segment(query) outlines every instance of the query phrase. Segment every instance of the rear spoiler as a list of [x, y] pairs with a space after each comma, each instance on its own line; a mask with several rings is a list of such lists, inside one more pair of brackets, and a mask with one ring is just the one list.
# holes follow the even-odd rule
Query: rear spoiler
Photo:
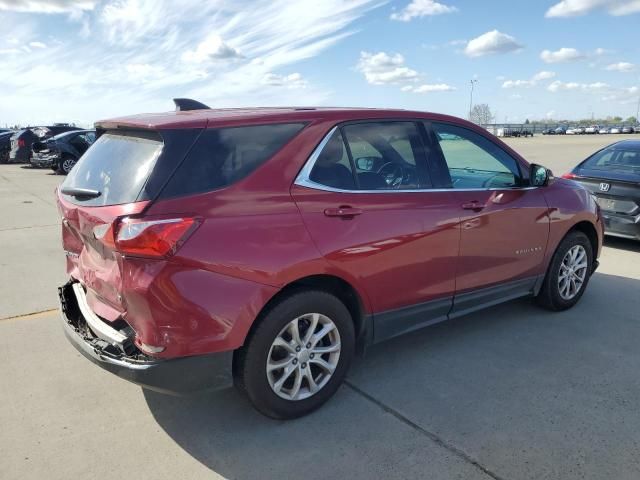
[[210, 110], [210, 107], [202, 103], [192, 99], [184, 98], [174, 98], [173, 101], [176, 107], [176, 111], [206, 110]]

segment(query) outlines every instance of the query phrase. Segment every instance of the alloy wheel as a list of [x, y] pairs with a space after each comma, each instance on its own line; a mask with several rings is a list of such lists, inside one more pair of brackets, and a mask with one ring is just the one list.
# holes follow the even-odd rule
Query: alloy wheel
[[266, 372], [269, 384], [275, 394], [284, 399], [295, 401], [306, 399], [317, 393], [328, 383], [337, 367], [340, 356], [341, 347], [339, 331], [333, 321], [327, 316], [317, 313], [309, 313], [300, 316], [289, 322], [274, 339], [269, 351], [266, 364]]
[[558, 287], [560, 296], [565, 300], [571, 300], [579, 293], [586, 279], [588, 267], [588, 259], [586, 249], [581, 245], [573, 245], [567, 252], [563, 258], [560, 268], [558, 279]]
[[76, 159], [68, 158], [63, 161], [62, 167], [65, 174], [68, 174], [76, 163]]

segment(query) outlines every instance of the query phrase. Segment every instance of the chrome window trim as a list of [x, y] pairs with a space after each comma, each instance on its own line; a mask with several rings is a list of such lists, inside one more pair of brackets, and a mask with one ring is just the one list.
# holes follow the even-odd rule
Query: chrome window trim
[[501, 188], [467, 188], [463, 189], [449, 188], [398, 189], [358, 190], [351, 190], [341, 189], [324, 185], [316, 182], [310, 179], [311, 172], [320, 154], [334, 133], [338, 130], [339, 126], [334, 126], [324, 137], [311, 154], [296, 178], [294, 184], [300, 186], [317, 190], [339, 193], [358, 194], [374, 194], [412, 193], [443, 192], [495, 191], [512, 190], [522, 191], [540, 188], [535, 186], [523, 187]]

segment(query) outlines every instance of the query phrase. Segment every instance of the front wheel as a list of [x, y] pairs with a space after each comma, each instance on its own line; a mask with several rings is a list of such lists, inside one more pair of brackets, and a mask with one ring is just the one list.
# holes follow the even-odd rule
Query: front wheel
[[584, 233], [577, 231], [572, 231], [564, 238], [558, 247], [551, 261], [541, 290], [537, 297], [538, 303], [548, 309], [558, 311], [565, 310], [572, 307], [578, 302], [585, 290], [593, 270], [593, 248], [588, 238]]
[[244, 389], [255, 408], [267, 416], [278, 419], [289, 419], [302, 416], [318, 408], [332, 396], [344, 380], [355, 351], [355, 336], [353, 322], [349, 311], [337, 297], [322, 291], [302, 291], [286, 297], [268, 311], [237, 358], [236, 381]]

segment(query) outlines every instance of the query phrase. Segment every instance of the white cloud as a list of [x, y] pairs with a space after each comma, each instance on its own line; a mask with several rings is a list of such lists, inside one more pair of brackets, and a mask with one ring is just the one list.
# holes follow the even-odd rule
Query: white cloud
[[464, 51], [467, 56], [472, 57], [478, 57], [491, 54], [501, 54], [519, 50], [523, 48], [523, 46], [517, 42], [515, 38], [509, 35], [502, 33], [497, 30], [492, 30], [469, 41]]
[[532, 78], [532, 80], [536, 82], [545, 80], [553, 78], [556, 76], [555, 72], [546, 71], [542, 71], [535, 74]]
[[456, 87], [447, 84], [441, 83], [439, 84], [424, 84], [416, 86], [410, 85], [404, 86], [401, 90], [406, 92], [419, 93], [442, 92], [452, 91], [456, 90]]
[[640, 0], [564, 0], [557, 3], [548, 9], [545, 15], [547, 17], [569, 17], [583, 15], [593, 10], [600, 9], [605, 9], [611, 15], [618, 16], [631, 14], [640, 12]]
[[0, 11], [8, 11], [49, 14], [70, 13], [87, 10], [93, 10], [98, 2], [95, 0], [0, 0]]
[[394, 13], [389, 17], [394, 20], [403, 21], [407, 22], [414, 18], [418, 18], [426, 16], [430, 16], [453, 13], [459, 10], [456, 7], [443, 4], [433, 0], [413, 0], [398, 13]]
[[262, 82], [267, 85], [274, 86], [290, 88], [304, 88], [307, 86], [307, 82], [302, 78], [301, 74], [297, 73], [293, 73], [288, 75], [280, 75], [272, 73], [268, 73], [263, 76]]
[[182, 58], [184, 61], [198, 64], [209, 61], [222, 60], [227, 60], [241, 57], [240, 53], [236, 49], [231, 47], [221, 39], [220, 35], [212, 34], [203, 41], [193, 50], [188, 50], [182, 54]]
[[400, 84], [408, 82], [415, 82], [418, 78], [418, 73], [414, 70], [404, 65], [404, 58], [400, 53], [390, 55], [385, 52], [372, 53], [364, 51], [360, 53], [360, 58], [356, 68], [359, 72], [363, 73], [368, 83], [375, 85], [394, 84]]
[[547, 80], [555, 77], [556, 76], [555, 72], [545, 71], [541, 71], [532, 76], [529, 80], [505, 80], [502, 85], [502, 88], [509, 89], [507, 88], [528, 87], [532, 87], [541, 81]]
[[594, 52], [594, 55], [597, 56], [603, 56], [612, 54], [614, 51], [609, 49], [601, 48], [596, 48]]
[[601, 92], [610, 89], [609, 85], [603, 82], [585, 83], [569, 82], [555, 81], [546, 88], [551, 92], [555, 93], [561, 91], [576, 91], [576, 90], [589, 93], [596, 92]]
[[635, 65], [631, 63], [627, 62], [617, 62], [619, 63], [614, 63], [606, 66], [604, 70], [610, 71], [625, 72], [630, 72], [634, 70], [635, 69]]
[[544, 62], [549, 63], [561, 63], [570, 62], [582, 59], [586, 57], [586, 56], [576, 49], [572, 48], [563, 47], [558, 50], [554, 51], [547, 50], [543, 50], [540, 55], [540, 57]]
[[45, 43], [37, 41], [33, 41], [29, 43], [29, 46], [33, 48], [39, 48], [43, 49], [48, 47], [47, 46]]
[[[20, 24], [0, 36], [0, 54], [3, 61], [0, 71], [0, 103], [5, 121], [27, 123], [55, 121], [73, 121], [90, 124], [98, 119], [147, 111], [159, 111], [172, 108], [170, 98], [177, 96], [192, 97], [216, 107], [248, 105], [304, 105], [325, 103], [332, 92], [322, 84], [314, 85], [292, 73], [297, 71], [293, 66], [338, 44], [354, 32], [353, 24], [367, 12], [381, 4], [380, 0], [325, 0], [313, 4], [283, 0], [255, 0], [251, 3], [195, 0], [181, 0], [178, 9], [174, 0], [112, 0], [96, 2], [95, 11], [81, 18], [89, 22], [90, 41], [78, 41], [84, 24], [69, 17], [54, 20], [66, 28], [61, 43], [46, 39], [47, 49], [33, 48], [29, 55], [17, 53], [31, 41], [39, 40], [43, 24], [51, 20], [24, 16]], [[213, 34], [243, 56], [235, 61], [198, 61], [208, 54], [215, 57], [224, 52], [222, 44], [213, 49], [208, 42]], [[196, 62], [180, 62], [187, 51], [192, 53]], [[9, 37], [16, 37], [16, 44], [8, 44]], [[281, 88], [264, 86], [281, 83]], [[203, 42], [208, 48], [197, 49]]]
[[638, 96], [640, 93], [640, 87], [636, 86], [626, 88], [616, 89], [608, 95], [601, 98], [602, 101], [609, 102], [616, 102], [622, 105], [635, 105], [638, 100]]
[[552, 118], [556, 115], [556, 111], [555, 110], [551, 110], [547, 112], [545, 116], [548, 118]]

